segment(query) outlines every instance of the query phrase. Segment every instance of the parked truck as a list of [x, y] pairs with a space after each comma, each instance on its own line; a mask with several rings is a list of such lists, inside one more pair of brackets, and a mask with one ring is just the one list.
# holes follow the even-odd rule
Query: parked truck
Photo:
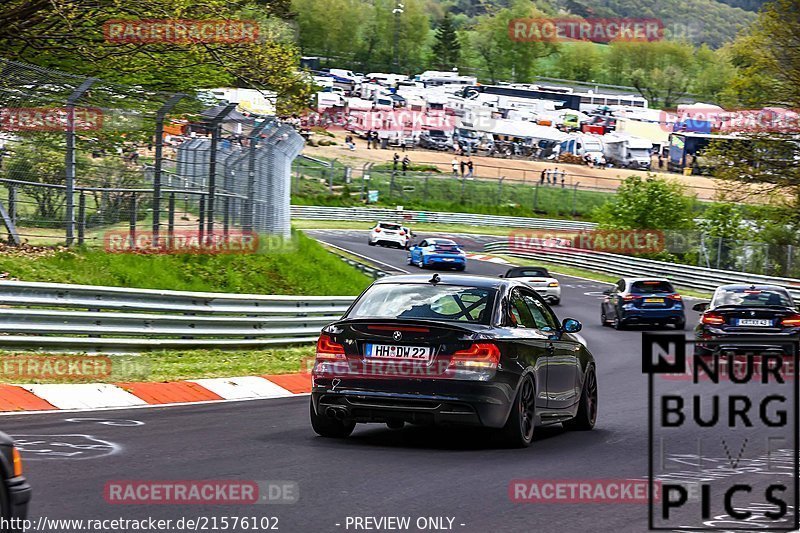
[[607, 134], [602, 137], [604, 155], [607, 161], [615, 166], [634, 169], [648, 170], [651, 168], [653, 143], [649, 140], [625, 135], [613, 134]]

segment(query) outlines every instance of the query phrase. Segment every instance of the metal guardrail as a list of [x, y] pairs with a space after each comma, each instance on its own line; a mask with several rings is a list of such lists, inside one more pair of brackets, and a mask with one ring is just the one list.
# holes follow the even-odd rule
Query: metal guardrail
[[483, 250], [488, 253], [498, 253], [520, 258], [538, 260], [586, 269], [619, 276], [658, 276], [668, 278], [677, 286], [692, 289], [712, 292], [720, 285], [735, 283], [771, 284], [786, 288], [797, 302], [800, 302], [800, 279], [772, 277], [735, 271], [711, 269], [689, 265], [658, 261], [601, 252], [575, 251], [560, 251], [550, 248], [537, 252], [517, 249], [507, 241], [499, 241], [486, 244]]
[[541, 229], [588, 230], [597, 227], [595, 223], [566, 220], [460, 213], [401, 210], [382, 208], [356, 207], [332, 207], [293, 205], [291, 209], [292, 218], [316, 220], [346, 220], [372, 222], [376, 221], [451, 224], [462, 224], [478, 226], [494, 226], [520, 228]]
[[355, 299], [349, 296], [284, 296], [170, 291], [30, 282], [1, 281], [0, 289], [0, 319], [0, 348], [101, 353], [132, 353], [151, 350], [176, 349], [251, 349], [314, 342], [323, 326], [338, 319]]

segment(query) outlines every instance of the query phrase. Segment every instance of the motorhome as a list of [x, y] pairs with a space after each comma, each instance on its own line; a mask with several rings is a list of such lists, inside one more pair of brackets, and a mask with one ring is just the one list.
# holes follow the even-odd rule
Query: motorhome
[[602, 137], [604, 155], [607, 161], [617, 166], [634, 169], [649, 170], [652, 164], [652, 157], [653, 143], [649, 140], [631, 136], [618, 134], [607, 134]]
[[599, 159], [604, 153], [602, 138], [597, 135], [582, 133], [577, 133], [572, 135], [567, 139], [560, 143], [560, 154], [568, 153], [574, 155], [582, 157], [591, 156], [592, 160]]
[[433, 87], [447, 85], [472, 86], [477, 85], [477, 78], [470, 76], [462, 76], [457, 73], [459, 72], [435, 71], [426, 71], [415, 77], [416, 80], [424, 84], [425, 87]]

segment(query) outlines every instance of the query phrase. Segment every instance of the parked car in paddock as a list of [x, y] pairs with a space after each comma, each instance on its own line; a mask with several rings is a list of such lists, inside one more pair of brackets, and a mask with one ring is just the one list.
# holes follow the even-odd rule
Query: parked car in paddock
[[371, 228], [368, 240], [370, 246], [378, 245], [385, 246], [393, 246], [403, 248], [407, 248], [410, 241], [411, 234], [401, 225], [396, 223], [379, 222]]
[[703, 313], [695, 330], [695, 354], [700, 355], [713, 355], [714, 353], [739, 354], [747, 351], [765, 353], [791, 353], [790, 343], [780, 343], [800, 334], [800, 315], [790, 294], [782, 287], [767, 285], [750, 285], [733, 284], [717, 287], [710, 302], [699, 302], [693, 306], [693, 310]]
[[23, 466], [21, 456], [11, 437], [0, 431], [0, 517], [6, 520], [17, 518], [21, 519], [26, 517], [32, 490], [23, 473]]
[[546, 268], [526, 266], [528, 267], [515, 267], [510, 269], [504, 274], [499, 277], [512, 278], [525, 283], [532, 288], [551, 305], [559, 305], [561, 300], [561, 287], [559, 281], [553, 277]]
[[432, 277], [425, 275], [393, 276], [377, 280], [359, 296], [343, 318], [323, 329], [317, 344], [310, 407], [311, 425], [320, 436], [342, 438], [350, 435], [357, 423], [382, 423], [399, 430], [405, 423], [439, 425], [451, 424], [494, 428], [506, 445], [521, 447], [530, 446], [536, 426], [562, 423], [569, 430], [591, 430], [595, 426], [598, 410], [598, 389], [594, 358], [578, 336], [582, 324], [568, 317], [561, 322], [543, 299], [525, 283], [512, 279], [434, 273]]
[[429, 238], [422, 241], [418, 244], [409, 248], [408, 261], [408, 265], [415, 265], [420, 268], [435, 267], [439, 267], [452, 268], [459, 271], [464, 271], [466, 267], [466, 255], [456, 242], [449, 239], [435, 238]]
[[636, 324], [663, 325], [672, 324], [677, 330], [685, 330], [686, 320], [682, 297], [668, 280], [659, 278], [622, 278], [613, 287], [603, 292], [605, 297], [601, 303], [601, 322], [603, 326], [612, 326], [616, 329], [621, 329], [629, 325]]

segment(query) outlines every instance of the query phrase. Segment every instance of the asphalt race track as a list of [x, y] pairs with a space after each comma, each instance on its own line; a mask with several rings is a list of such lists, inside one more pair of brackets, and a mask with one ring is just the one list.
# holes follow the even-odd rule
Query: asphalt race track
[[[645, 503], [514, 503], [508, 494], [513, 479], [557, 480], [561, 481], [648, 479], [648, 424], [647, 377], [642, 374], [641, 329], [621, 331], [600, 327], [599, 318], [601, 283], [559, 276], [563, 286], [562, 305], [555, 308], [559, 318], [572, 317], [584, 322], [583, 335], [597, 360], [601, 412], [595, 431], [570, 434], [559, 427], [538, 429], [533, 447], [523, 450], [497, 449], [489, 435], [478, 432], [407, 427], [399, 432], [382, 426], [359, 426], [351, 438], [340, 442], [316, 437], [308, 422], [308, 397], [161, 408], [11, 416], [0, 418], [0, 427], [22, 441], [28, 476], [35, 490], [30, 516], [54, 518], [170, 518], [210, 516], [277, 516], [279, 532], [326, 532], [366, 530], [352, 526], [352, 517], [411, 516], [411, 531], [453, 530], [474, 533], [505, 532], [646, 532], [649, 506]], [[104, 484], [117, 480], [194, 480], [198, 479], [290, 480], [299, 483], [300, 501], [291, 505], [204, 506], [194, 505], [111, 505], [104, 500]], [[764, 469], [753, 441], [742, 451], [742, 439], [722, 427], [713, 428], [703, 455], [713, 458], [702, 467], [725, 470], [722, 482], [755, 482]], [[317, 238], [411, 273], [419, 270], [406, 264], [406, 251], [367, 246], [365, 231], [308, 231]], [[664, 451], [665, 461], [678, 469], [694, 469], [688, 456], [697, 449], [680, 447], [700, 433], [689, 428]], [[507, 268], [503, 265], [469, 260], [466, 273], [497, 276]], [[736, 496], [737, 505], [755, 510], [766, 504], [763, 492]], [[445, 517], [442, 527], [416, 528], [419, 517]], [[749, 465], [752, 469], [741, 472], [720, 460], [728, 455], [738, 466]], [[714, 494], [712, 515], [721, 515], [721, 496]], [[490, 237], [466, 243], [475, 252]], [[686, 385], [675, 381], [665, 386], [679, 391]], [[689, 312], [689, 328], [696, 324], [697, 313]], [[686, 511], [685, 525], [699, 523]], [[753, 518], [754, 531], [763, 526]], [[724, 529], [724, 523], [705, 523]], [[791, 486], [791, 471], [784, 477]]]

